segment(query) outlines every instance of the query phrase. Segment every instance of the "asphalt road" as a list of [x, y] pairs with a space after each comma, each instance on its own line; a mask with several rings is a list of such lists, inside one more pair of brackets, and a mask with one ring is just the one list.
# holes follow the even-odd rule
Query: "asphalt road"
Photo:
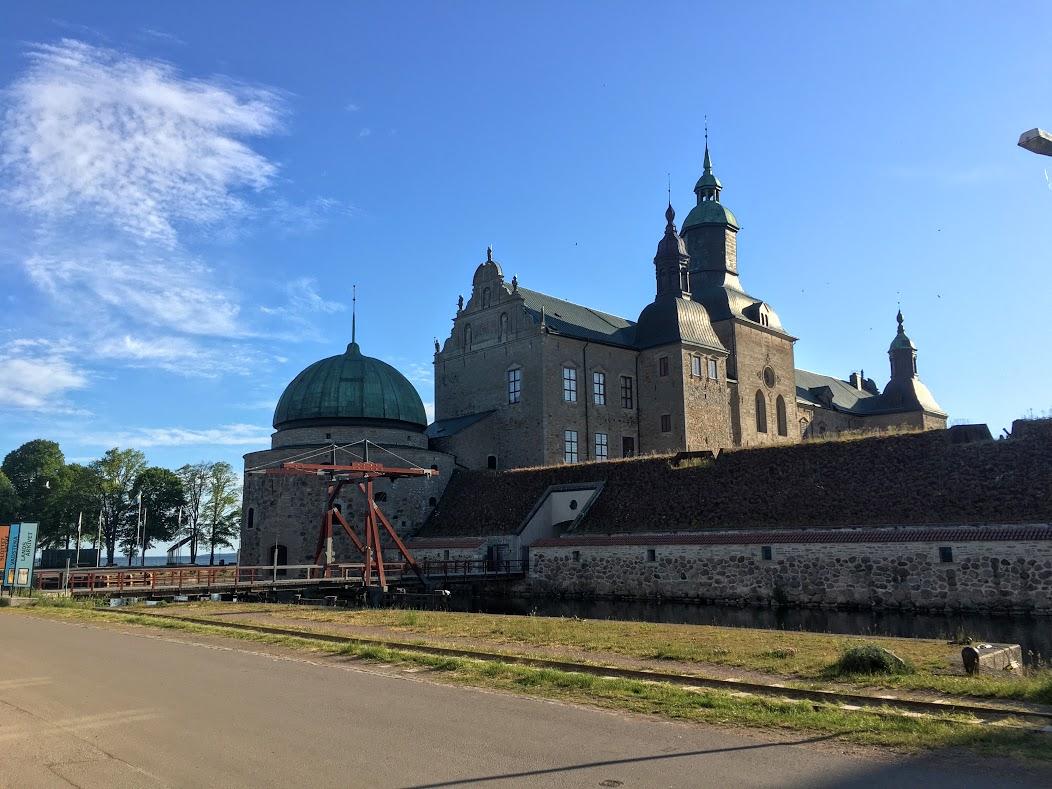
[[935, 755], [917, 759], [846, 752], [828, 739], [801, 736], [786, 738], [699, 725], [676, 723], [439, 684], [411, 671], [299, 654], [233, 641], [135, 632], [42, 619], [0, 611], [0, 787], [260, 787], [456, 787], [632, 787], [861, 786], [987, 787], [1052, 785], [1052, 775], [1010, 771], [1003, 764]]

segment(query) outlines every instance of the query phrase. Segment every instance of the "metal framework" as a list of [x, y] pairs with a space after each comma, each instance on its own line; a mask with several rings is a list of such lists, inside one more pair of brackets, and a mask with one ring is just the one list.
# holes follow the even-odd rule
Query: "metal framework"
[[[365, 461], [341, 465], [335, 463], [335, 450], [332, 463], [321, 464], [315, 463], [285, 462], [279, 468], [269, 469], [264, 473], [282, 475], [312, 475], [328, 477], [326, 508], [322, 517], [314, 563], [323, 565], [326, 577], [335, 563], [333, 549], [334, 523], [339, 523], [363, 559], [362, 580], [364, 587], [372, 586], [373, 571], [380, 588], [386, 588], [387, 582], [382, 553], [380, 527], [386, 532], [407, 564], [425, 585], [425, 577], [414, 558], [389, 521], [375, 501], [374, 483], [377, 479], [428, 478], [438, 475], [437, 469], [393, 467], [369, 461], [367, 448]], [[336, 500], [344, 486], [352, 483], [365, 498], [366, 510], [361, 535], [349, 524], [336, 504]]]

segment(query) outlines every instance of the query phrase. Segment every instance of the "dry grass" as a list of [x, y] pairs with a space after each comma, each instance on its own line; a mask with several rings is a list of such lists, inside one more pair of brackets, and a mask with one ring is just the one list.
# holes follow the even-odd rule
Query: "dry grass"
[[[532, 648], [565, 648], [594, 653], [599, 663], [604, 653], [639, 659], [673, 660], [697, 665], [700, 671], [707, 664], [772, 674], [811, 688], [830, 685], [830, 669], [848, 649], [868, 643], [887, 649], [914, 667], [913, 673], [879, 676], [836, 676], [836, 684], [937, 692], [954, 695], [1052, 703], [1052, 671], [1033, 671], [1027, 676], [965, 676], [960, 665], [960, 647], [941, 640], [867, 637], [724, 627], [563, 618], [379, 609], [351, 610], [321, 609], [292, 606], [243, 606], [237, 609], [260, 614], [256, 621], [273, 625], [277, 616], [281, 626], [344, 635], [354, 628], [383, 628], [398, 640], [445, 644], [469, 641], [501, 651], [526, 654]], [[179, 609], [200, 617], [231, 610], [229, 605], [204, 603]], [[250, 615], [238, 621], [252, 621]]]

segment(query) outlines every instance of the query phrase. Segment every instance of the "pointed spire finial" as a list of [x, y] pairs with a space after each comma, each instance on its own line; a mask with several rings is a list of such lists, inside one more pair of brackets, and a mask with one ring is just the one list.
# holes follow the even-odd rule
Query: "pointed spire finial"
[[665, 215], [667, 221], [667, 225], [666, 230], [670, 229], [674, 230], [673, 224], [675, 217], [675, 212], [670, 201], [666, 210]]
[[900, 307], [898, 311], [896, 317], [898, 325], [898, 332], [903, 334], [904, 330], [903, 324], [904, 322], [903, 316]]
[[356, 285], [352, 285], [352, 344], [356, 344]]

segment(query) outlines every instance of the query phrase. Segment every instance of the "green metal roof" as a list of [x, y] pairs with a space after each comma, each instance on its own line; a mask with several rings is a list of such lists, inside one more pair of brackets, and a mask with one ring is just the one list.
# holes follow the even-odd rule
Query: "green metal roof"
[[350, 343], [345, 353], [318, 361], [306, 368], [286, 387], [275, 409], [273, 424], [275, 429], [325, 424], [354, 424], [407, 427], [423, 430], [427, 424], [424, 408], [420, 397], [413, 385], [394, 367], [378, 359], [362, 355], [358, 343]]
[[714, 224], [729, 226], [736, 230], [741, 229], [733, 213], [717, 200], [702, 200], [690, 212], [682, 225], [681, 234], [693, 227]]
[[525, 310], [535, 321], [540, 322], [540, 315], [543, 308], [545, 322], [549, 329], [558, 333], [585, 340], [601, 342], [629, 347], [633, 345], [635, 324], [628, 320], [519, 286], [516, 292], [523, 297]]
[[635, 339], [637, 347], [644, 349], [674, 343], [685, 342], [722, 352], [727, 352], [712, 327], [708, 313], [702, 305], [688, 298], [666, 296], [658, 298], [642, 310], [637, 323]]

